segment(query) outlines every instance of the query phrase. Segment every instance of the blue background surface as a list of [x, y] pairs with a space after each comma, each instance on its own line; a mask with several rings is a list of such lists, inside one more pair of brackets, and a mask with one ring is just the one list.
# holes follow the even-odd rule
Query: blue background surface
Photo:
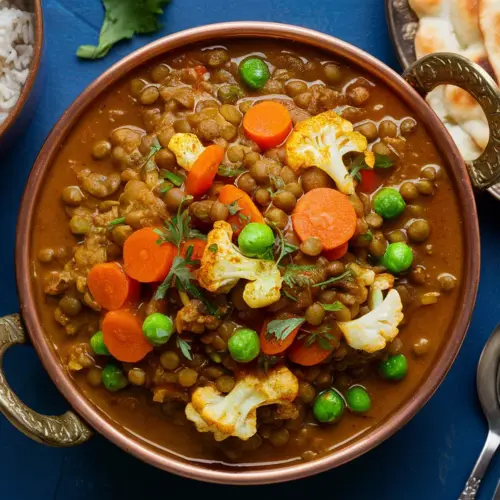
[[[134, 459], [98, 435], [77, 449], [54, 449], [34, 443], [20, 433], [0, 415], [0, 499], [5, 500], [65, 500], [163, 497], [194, 498], [234, 495], [262, 495], [284, 498], [294, 498], [309, 494], [338, 498], [383, 499], [453, 499], [457, 498], [483, 444], [487, 429], [475, 392], [475, 371], [481, 350], [491, 331], [500, 319], [499, 280], [500, 274], [500, 235], [498, 219], [499, 203], [486, 194], [478, 197], [482, 245], [482, 275], [477, 304], [469, 332], [458, 358], [445, 381], [434, 397], [403, 430], [373, 451], [345, 466], [309, 479], [283, 485], [239, 489], [189, 481], [155, 469]], [[8, 154], [1, 157], [0, 216], [3, 243], [0, 247], [0, 315], [18, 311], [14, 271], [15, 222], [23, 188], [34, 160], [48, 133], [64, 110], [85, 87], [104, 70], [133, 50], [151, 41], [151, 37], [139, 37], [129, 43], [120, 44], [103, 61], [79, 62], [73, 54], [80, 43], [95, 43], [102, 18], [102, 9], [99, 0], [44, 0], [46, 51], [44, 63], [46, 76], [42, 98], [30, 125]], [[206, 23], [235, 20], [262, 20], [298, 24], [336, 36], [362, 48], [396, 69], [399, 69], [387, 30], [382, 0], [316, 0], [310, 3], [299, 0], [174, 0], [164, 14], [164, 26], [159, 36]], [[68, 407], [44, 371], [33, 349], [29, 347], [17, 347], [6, 354], [5, 367], [8, 380], [23, 400], [38, 411], [54, 414], [64, 411]], [[498, 459], [490, 469], [479, 498], [490, 498], [500, 474], [500, 464]]]

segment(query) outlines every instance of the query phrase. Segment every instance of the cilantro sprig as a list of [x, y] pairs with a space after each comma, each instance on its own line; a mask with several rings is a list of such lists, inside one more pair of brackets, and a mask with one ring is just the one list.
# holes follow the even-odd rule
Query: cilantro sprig
[[77, 52], [77, 56], [84, 59], [96, 59], [104, 57], [115, 44], [120, 41], [126, 39], [130, 39], [136, 34], [141, 34], [152, 33], [160, 29], [161, 25], [158, 20], [158, 16], [163, 13], [162, 7], [169, 3], [170, 0], [102, 0], [105, 11], [105, 15], [99, 37], [99, 42], [97, 46], [89, 45], [83, 45], [78, 48]]

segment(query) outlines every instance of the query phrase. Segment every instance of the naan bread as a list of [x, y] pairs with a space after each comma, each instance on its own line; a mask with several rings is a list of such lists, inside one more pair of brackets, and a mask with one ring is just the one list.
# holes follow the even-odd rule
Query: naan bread
[[[495, 3], [500, 12], [500, 0], [409, 0], [410, 5], [421, 20], [415, 38], [415, 47], [417, 58], [436, 52], [453, 52], [464, 56], [488, 70], [491, 68], [479, 23], [480, 2]], [[489, 130], [486, 118], [480, 106], [468, 93], [457, 87], [448, 85], [436, 89], [428, 95], [427, 100], [433, 109], [440, 117], [455, 140], [464, 158], [470, 160], [477, 158], [487, 145], [489, 138]]]
[[490, 63], [495, 73], [497, 82], [500, 82], [500, 0], [479, 0], [479, 23], [488, 55]]

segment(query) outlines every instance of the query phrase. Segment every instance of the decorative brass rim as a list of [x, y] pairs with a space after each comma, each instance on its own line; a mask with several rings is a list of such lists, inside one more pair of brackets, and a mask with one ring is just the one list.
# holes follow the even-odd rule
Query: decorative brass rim
[[[257, 22], [234, 22], [204, 26], [177, 33], [156, 41], [126, 57], [105, 72], [80, 95], [56, 124], [39, 154], [27, 183], [19, 215], [16, 245], [16, 272], [23, 317], [35, 347], [45, 367], [59, 389], [73, 407], [87, 422], [113, 442], [135, 456], [157, 467], [184, 476], [205, 481], [230, 484], [262, 484], [289, 481], [321, 472], [343, 464], [370, 450], [392, 435], [414, 416], [435, 391], [445, 376], [457, 354], [468, 327], [476, 297], [479, 278], [479, 231], [473, 191], [464, 163], [456, 146], [439, 119], [412, 88], [395, 72], [380, 61], [361, 50], [333, 37], [308, 29], [284, 24]], [[461, 287], [460, 308], [454, 318], [437, 361], [433, 364], [418, 391], [402, 404], [391, 416], [369, 431], [341, 448], [314, 461], [283, 465], [272, 468], [249, 469], [237, 468], [231, 470], [214, 468], [202, 463], [191, 462], [159, 449], [123, 428], [98, 409], [74, 384], [45, 336], [37, 314], [30, 264], [31, 233], [39, 195], [44, 185], [44, 179], [63, 142], [81, 115], [98, 96], [132, 70], [146, 62], [168, 52], [194, 43], [243, 37], [247, 38], [282, 39], [305, 44], [330, 53], [337, 58], [342, 58], [380, 80], [391, 90], [396, 98], [407, 104], [416, 118], [425, 125], [441, 152], [444, 161], [448, 166], [462, 214], [464, 237], [463, 282], [467, 285]]]
[[0, 318], [0, 410], [5, 416], [16, 428], [29, 437], [43, 444], [59, 447], [66, 447], [78, 445], [88, 440], [92, 434], [90, 430], [74, 413], [69, 411], [60, 416], [48, 416], [42, 415], [23, 404], [8, 385], [2, 369], [2, 358], [7, 349], [16, 344], [23, 344], [26, 338], [19, 314], [14, 314]]
[[[405, 71], [416, 62], [415, 45], [415, 37], [419, 22], [418, 18], [410, 7], [408, 0], [386, 0], [386, 11], [388, 24], [391, 37], [394, 44], [399, 61]], [[498, 148], [496, 150], [496, 158], [493, 149], [499, 142], [493, 143], [491, 135], [497, 135], [498, 129], [496, 124], [492, 123], [493, 115], [485, 111], [490, 129], [490, 137], [487, 149], [490, 148], [490, 152], [487, 156], [491, 165], [496, 164], [500, 166], [500, 156]], [[500, 200], [500, 183], [488, 186], [488, 191], [496, 198]], [[479, 101], [477, 95], [481, 96], [480, 92], [473, 93], [470, 86], [461, 87], [468, 91]], [[492, 78], [483, 71], [484, 74], [488, 77], [489, 83], [493, 82], [493, 88], [497, 87], [497, 96], [498, 94], [498, 88]], [[453, 81], [456, 86], [462, 86], [455, 82], [462, 76], [456, 71], [454, 75], [456, 77]], [[476, 161], [485, 160], [486, 149], [483, 153]], [[484, 168], [484, 164], [477, 169]], [[490, 88], [486, 92], [491, 93]]]

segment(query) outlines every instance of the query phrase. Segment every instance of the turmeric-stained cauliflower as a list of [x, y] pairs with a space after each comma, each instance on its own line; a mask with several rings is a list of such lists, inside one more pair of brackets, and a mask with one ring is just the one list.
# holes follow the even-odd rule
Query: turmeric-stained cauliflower
[[368, 166], [373, 168], [375, 161], [374, 153], [367, 151], [367, 138], [360, 133], [353, 131], [353, 124], [332, 111], [327, 111], [297, 124], [286, 142], [286, 154], [288, 166], [295, 170], [302, 168], [315, 166], [325, 171], [335, 182], [338, 189], [345, 194], [354, 194], [354, 181], [343, 162], [343, 156], [350, 152], [365, 153], [365, 161]]
[[173, 135], [168, 144], [168, 148], [176, 157], [177, 163], [183, 168], [189, 172], [197, 159], [205, 149], [198, 137], [194, 134], [188, 133], [177, 133]]
[[242, 377], [228, 394], [223, 396], [214, 386], [199, 387], [193, 393], [191, 402], [185, 408], [186, 417], [195, 423], [198, 432], [213, 432], [216, 441], [221, 441], [231, 436], [247, 440], [257, 433], [257, 407], [273, 404], [288, 404], [296, 398], [298, 391], [298, 381], [296, 377], [288, 368], [281, 366], [269, 371], [266, 375], [260, 376], [253, 374], [248, 374]]
[[193, 299], [181, 309], [178, 312], [175, 319], [176, 331], [179, 333], [186, 331], [198, 334], [204, 333], [205, 329], [212, 330], [216, 329], [220, 324], [221, 321], [214, 316], [202, 313], [204, 306], [200, 300]]
[[212, 293], [227, 293], [235, 286], [240, 279], [249, 280], [244, 289], [243, 298], [249, 307], [254, 308], [265, 307], [279, 300], [282, 281], [281, 275], [275, 262], [268, 260], [246, 258], [232, 242], [233, 231], [230, 224], [224, 221], [217, 221], [208, 235], [207, 245], [204, 251], [198, 276], [199, 285]]
[[[403, 319], [402, 304], [399, 293], [395, 290], [391, 289], [383, 301], [367, 314], [357, 319], [346, 322], [338, 322], [338, 326], [344, 335], [346, 341], [352, 348], [372, 353], [384, 348], [388, 342], [392, 341], [399, 333], [398, 326]], [[378, 293], [382, 294], [379, 288]]]

